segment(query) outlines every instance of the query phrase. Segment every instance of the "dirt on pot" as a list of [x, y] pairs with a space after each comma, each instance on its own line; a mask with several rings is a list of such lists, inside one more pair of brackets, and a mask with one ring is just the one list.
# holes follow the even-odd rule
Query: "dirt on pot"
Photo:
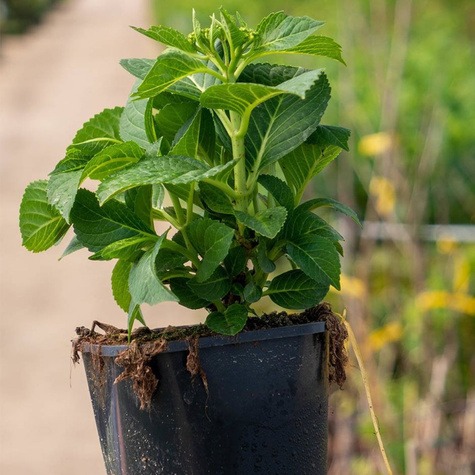
[[[217, 335], [204, 324], [184, 327], [170, 327], [159, 329], [150, 329], [142, 326], [132, 332], [128, 348], [116, 356], [116, 363], [125, 369], [116, 379], [115, 383], [127, 379], [133, 380], [133, 388], [141, 403], [141, 410], [150, 407], [151, 400], [159, 381], [150, 366], [152, 358], [168, 348], [168, 341], [188, 340], [189, 352], [186, 366], [192, 378], [200, 377], [207, 392], [208, 388], [206, 375], [200, 364], [199, 351], [199, 338]], [[289, 314], [285, 312], [275, 312], [258, 317], [249, 317], [243, 332], [289, 326], [324, 321], [329, 335], [329, 359], [328, 378], [330, 383], [336, 383], [341, 389], [346, 379], [345, 367], [348, 361], [348, 356], [345, 343], [348, 337], [348, 332], [340, 317], [333, 313], [328, 303], [322, 303], [299, 314]], [[80, 359], [79, 353], [85, 344], [98, 346], [107, 345], [128, 345], [127, 330], [114, 327], [94, 320], [91, 330], [84, 327], [76, 327], [77, 338], [73, 340], [72, 359], [74, 363], [78, 363]], [[101, 380], [101, 366], [99, 361], [97, 378], [99, 385]], [[95, 332], [96, 327], [100, 328], [104, 333]], [[96, 352], [96, 358], [100, 358], [100, 352]]]

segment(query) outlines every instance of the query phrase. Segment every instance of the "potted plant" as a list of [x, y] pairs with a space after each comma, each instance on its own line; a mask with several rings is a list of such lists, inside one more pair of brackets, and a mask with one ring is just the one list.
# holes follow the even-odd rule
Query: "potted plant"
[[[320, 123], [330, 97], [330, 86], [325, 71], [259, 62], [269, 55], [288, 53], [330, 57], [343, 63], [339, 45], [330, 38], [313, 34], [324, 24], [307, 17], [292, 17], [281, 12], [269, 14], [252, 30], [237, 12], [234, 17], [221, 8], [219, 17], [212, 16], [209, 28], [203, 28], [193, 17], [193, 32], [187, 36], [163, 26], [135, 30], [169, 47], [155, 59], [124, 59], [120, 64], [137, 79], [125, 106], [105, 110], [84, 124], [47, 180], [34, 181], [26, 189], [20, 208], [20, 225], [24, 247], [37, 253], [59, 243], [71, 227], [74, 235], [63, 255], [87, 248], [93, 260], [117, 260], [112, 275], [112, 292], [119, 306], [128, 314], [127, 331], [96, 322], [91, 330], [79, 328], [75, 349], [83, 353], [107, 470], [110, 474], [167, 473], [326, 473], [327, 377], [342, 383], [345, 331], [326, 304], [320, 304], [331, 286], [340, 289], [341, 235], [313, 211], [325, 206], [333, 208], [358, 222], [355, 213], [339, 202], [321, 197], [302, 202], [302, 196], [311, 179], [347, 148], [349, 130]], [[144, 304], [153, 305], [170, 300], [192, 309], [206, 308], [209, 312], [204, 325], [151, 330], [146, 325], [140, 308]], [[306, 310], [299, 314], [274, 313], [259, 317], [253, 307], [265, 296], [283, 309]], [[169, 229], [158, 236], [154, 224], [157, 220], [169, 223]], [[333, 328], [329, 346], [325, 326]], [[83, 183], [99, 183], [91, 192]], [[136, 320], [145, 326], [133, 330]]]

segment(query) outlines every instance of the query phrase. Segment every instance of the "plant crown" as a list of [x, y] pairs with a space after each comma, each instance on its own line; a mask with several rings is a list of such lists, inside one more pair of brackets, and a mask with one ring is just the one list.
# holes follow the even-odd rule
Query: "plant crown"
[[[332, 199], [318, 198], [300, 203], [307, 184], [347, 146], [349, 130], [319, 124], [330, 98], [330, 87], [325, 72], [255, 61], [272, 54], [292, 53], [329, 57], [344, 64], [338, 44], [328, 37], [313, 35], [323, 24], [308, 17], [292, 17], [281, 12], [269, 14], [252, 30], [237, 12], [234, 17], [221, 8], [219, 17], [212, 15], [210, 28], [203, 28], [193, 16], [193, 31], [188, 37], [169, 27], [134, 28], [139, 32], [168, 46], [156, 59], [123, 59], [120, 64], [137, 79], [125, 107], [106, 109], [84, 124], [47, 180], [34, 181], [26, 189], [20, 208], [20, 225], [24, 247], [34, 252], [44, 251], [59, 242], [71, 226], [75, 234], [64, 255], [86, 247], [92, 254], [90, 260], [117, 260], [112, 275], [112, 292], [119, 306], [128, 314], [129, 333], [135, 320], [145, 324], [140, 305], [174, 300], [191, 309], [207, 308], [207, 326], [218, 333], [233, 335], [241, 330], [250, 314], [255, 314], [252, 305], [266, 295], [276, 304], [287, 309], [302, 309], [319, 303], [331, 287], [340, 288], [341, 235], [312, 210], [329, 206], [359, 222], [354, 212]], [[166, 221], [177, 231], [156, 235], [154, 221]], [[293, 269], [273, 277], [278, 259], [288, 259]], [[88, 179], [100, 182], [94, 192], [80, 186]]]

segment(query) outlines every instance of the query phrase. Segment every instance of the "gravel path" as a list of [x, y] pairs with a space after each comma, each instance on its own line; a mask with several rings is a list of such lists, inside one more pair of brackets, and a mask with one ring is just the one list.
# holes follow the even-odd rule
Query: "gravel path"
[[[7, 39], [0, 49], [0, 205], [2, 223], [0, 230], [0, 296], [1, 308], [0, 345], [0, 473], [7, 475], [65, 475], [102, 474], [104, 469], [82, 367], [70, 369], [70, 340], [77, 325], [89, 326], [93, 318], [121, 326], [125, 326], [125, 317], [112, 300], [109, 284], [111, 264], [88, 261], [82, 251], [58, 263], [64, 244], [50, 252], [33, 255], [22, 248], [18, 227], [18, 209], [24, 187], [30, 181], [45, 177], [59, 159], [82, 123], [104, 108], [123, 104], [133, 80], [117, 63], [123, 57], [153, 57], [156, 53], [154, 43], [129, 29], [128, 25], [148, 25], [146, 1], [108, 0], [71, 0], [50, 15], [45, 23], [27, 36]], [[197, 314], [180, 309], [174, 304], [163, 304], [146, 312], [151, 326], [196, 322]]]

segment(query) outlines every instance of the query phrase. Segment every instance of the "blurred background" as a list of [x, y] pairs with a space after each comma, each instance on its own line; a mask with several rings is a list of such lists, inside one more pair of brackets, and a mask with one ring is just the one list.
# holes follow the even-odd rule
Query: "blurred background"
[[[265, 14], [280, 9], [291, 15], [306, 15], [328, 22], [319, 33], [334, 37], [342, 46], [347, 68], [324, 59], [294, 58], [291, 63], [326, 68], [333, 87], [332, 100], [322, 123], [352, 129], [351, 152], [342, 154], [314, 183], [307, 196], [330, 196], [356, 209], [365, 226], [361, 230], [344, 218], [334, 224], [346, 238], [342, 293], [327, 296], [338, 312], [346, 309], [366, 361], [381, 431], [396, 474], [475, 474], [475, 309], [474, 286], [475, 252], [475, 47], [475, 4], [470, 0], [318, 0], [255, 0], [249, 4], [232, 0], [223, 3], [231, 13], [237, 8], [252, 26]], [[124, 327], [126, 319], [110, 297], [110, 265], [89, 261], [79, 252], [58, 263], [64, 245], [48, 253], [34, 256], [22, 248], [16, 217], [23, 189], [30, 180], [47, 177], [82, 123], [104, 108], [123, 104], [134, 80], [117, 65], [122, 57], [155, 57], [159, 45], [127, 28], [161, 23], [189, 33], [193, 6], [203, 21], [222, 4], [222, 0], [201, 0], [198, 7], [189, 0], [175, 0], [170, 4], [153, 0], [61, 0], [0, 0], [0, 145], [1, 275], [0, 472], [8, 475], [105, 473], [82, 369], [70, 369], [69, 353], [75, 325], [89, 325], [94, 318]], [[353, 359], [344, 391], [334, 389], [330, 398], [329, 474], [383, 474], [360, 374]], [[147, 312], [153, 325], [193, 323], [204, 316], [163, 303]]]

